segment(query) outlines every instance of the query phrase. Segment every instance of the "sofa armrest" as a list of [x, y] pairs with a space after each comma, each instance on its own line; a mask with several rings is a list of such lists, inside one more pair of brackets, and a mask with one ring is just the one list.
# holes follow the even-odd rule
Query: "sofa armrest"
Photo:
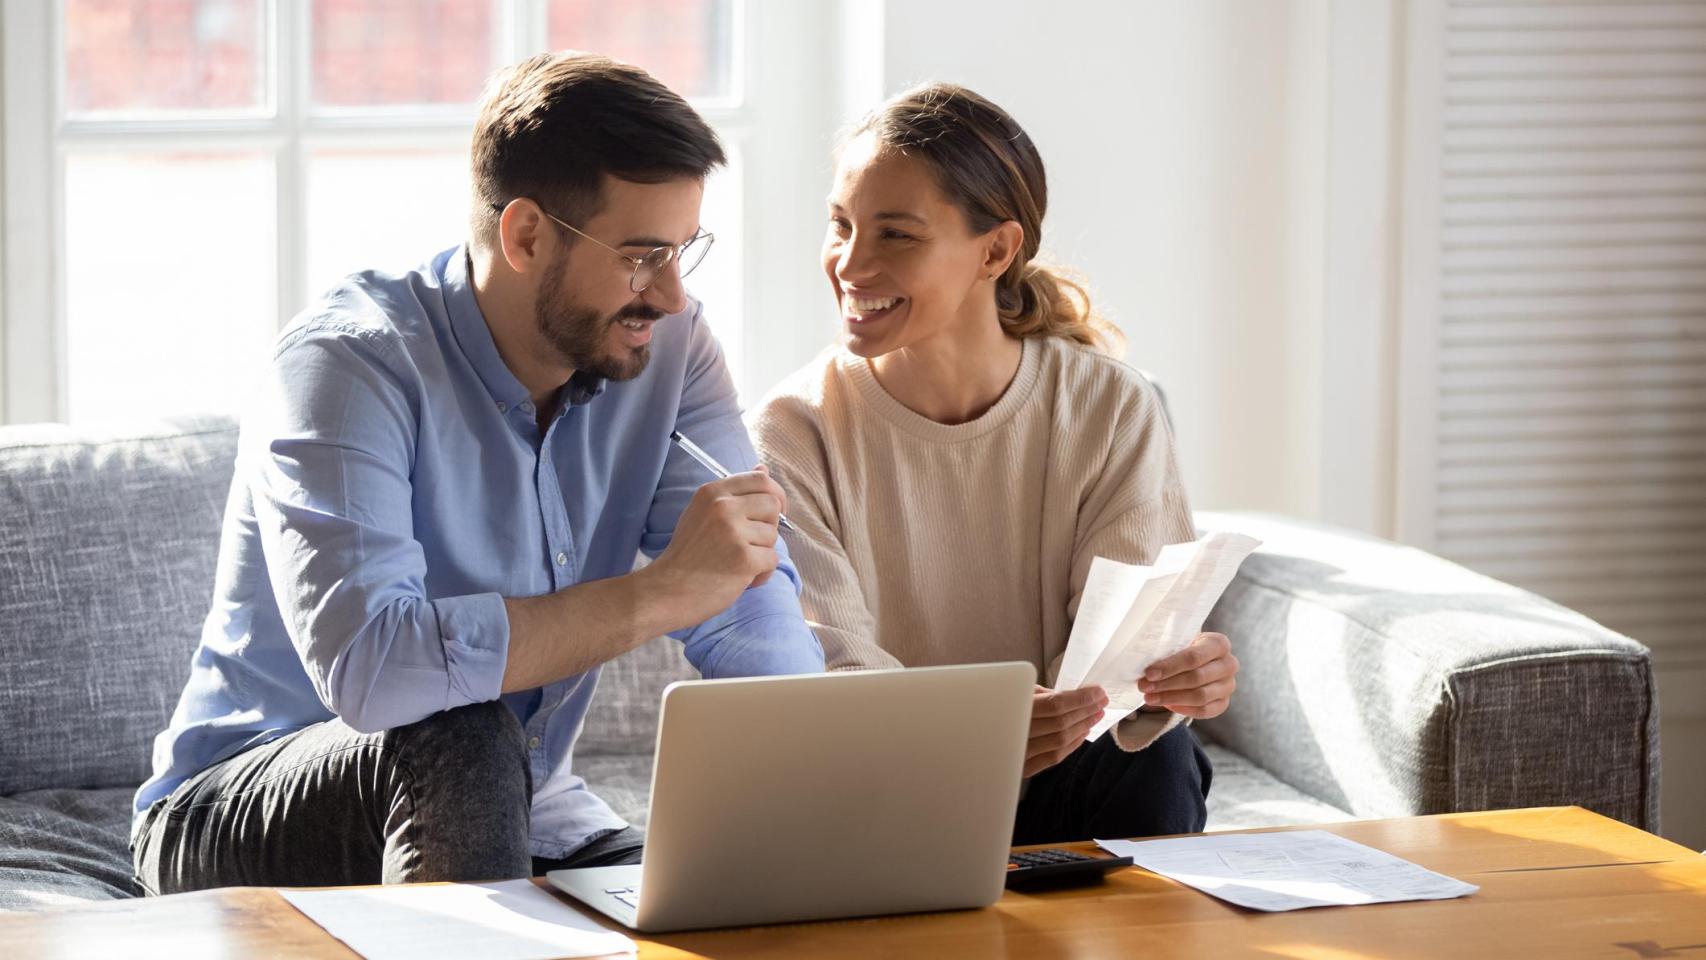
[[1386, 817], [1501, 808], [1577, 804], [1647, 830], [1658, 828], [1658, 738], [1656, 689], [1647, 648], [1557, 604], [1416, 549], [1322, 526], [1267, 515], [1198, 513], [1200, 529], [1245, 531], [1265, 542], [1247, 561], [1210, 616], [1206, 627], [1229, 635], [1242, 665], [1237, 692], [1226, 715], [1196, 727], [1206, 738], [1238, 751], [1292, 786], [1361, 817]]

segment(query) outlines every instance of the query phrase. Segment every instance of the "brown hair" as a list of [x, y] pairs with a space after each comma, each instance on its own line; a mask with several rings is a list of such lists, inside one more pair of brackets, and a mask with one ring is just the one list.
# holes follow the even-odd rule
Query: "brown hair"
[[1024, 234], [1021, 249], [996, 282], [997, 311], [1004, 328], [1015, 337], [1060, 336], [1114, 354], [1124, 346], [1120, 330], [1095, 311], [1083, 283], [1060, 268], [1034, 262], [1040, 246], [1041, 224], [1047, 209], [1047, 188], [1043, 160], [1029, 136], [1002, 108], [972, 91], [954, 84], [933, 82], [902, 92], [869, 114], [850, 131], [849, 139], [871, 131], [882, 146], [925, 161], [932, 169], [945, 196], [963, 212], [972, 231], [981, 234], [1008, 220], [1018, 222]]
[[493, 74], [482, 99], [471, 145], [473, 193], [471, 225], [475, 239], [489, 242], [495, 236], [499, 209], [518, 196], [531, 198], [559, 217], [577, 224], [598, 213], [604, 174], [638, 183], [658, 183], [681, 178], [702, 177], [727, 160], [715, 133], [689, 104], [642, 69], [603, 56], [572, 51], [538, 55]]

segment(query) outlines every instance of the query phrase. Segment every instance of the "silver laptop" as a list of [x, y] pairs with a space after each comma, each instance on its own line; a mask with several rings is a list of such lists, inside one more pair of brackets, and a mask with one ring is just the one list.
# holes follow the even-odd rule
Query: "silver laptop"
[[987, 906], [1002, 894], [1021, 777], [1035, 671], [1029, 663], [1010, 663], [674, 683], [664, 693], [651, 793], [651, 813], [642, 865], [555, 870], [546, 875], [556, 887], [632, 929], [657, 932]]

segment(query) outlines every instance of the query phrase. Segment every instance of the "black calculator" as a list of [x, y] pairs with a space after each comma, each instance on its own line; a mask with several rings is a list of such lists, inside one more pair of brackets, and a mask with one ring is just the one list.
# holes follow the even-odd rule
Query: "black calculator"
[[1010, 888], [1023, 889], [1076, 885], [1101, 881], [1109, 871], [1132, 865], [1132, 857], [1115, 857], [1095, 856], [1059, 848], [1010, 853], [1005, 884]]

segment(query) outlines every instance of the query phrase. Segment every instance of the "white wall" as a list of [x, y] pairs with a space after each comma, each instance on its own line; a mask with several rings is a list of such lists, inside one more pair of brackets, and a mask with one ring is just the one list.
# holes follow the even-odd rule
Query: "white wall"
[[1322, 513], [1322, 364], [1324, 277], [1327, 0], [1205, 0], [1144, 4], [1106, 0], [1056, 0], [1042, 17], [1028, 0], [987, 0], [978, 4], [886, 3], [882, 86], [890, 94], [925, 78], [962, 82], [1006, 107], [1036, 140], [1048, 167], [1051, 198], [1044, 230], [1044, 251], [1086, 273], [1099, 304], [1128, 333], [1128, 361], [1153, 373], [1169, 391], [1187, 483], [1198, 508], [1268, 509], [1312, 518]]
[[770, 56], [752, 58], [751, 89], [771, 91], [755, 109], [746, 161], [753, 166], [746, 218], [747, 316], [743, 318], [746, 334], [737, 366], [742, 400], [752, 406], [774, 385], [834, 341], [839, 323], [818, 259], [824, 231], [823, 204], [832, 170], [830, 153], [840, 125], [841, 100], [862, 74], [844, 55], [850, 31], [868, 31], [880, 22], [881, 4], [843, 0], [846, 10], [791, 0], [747, 0], [760, 45]]

